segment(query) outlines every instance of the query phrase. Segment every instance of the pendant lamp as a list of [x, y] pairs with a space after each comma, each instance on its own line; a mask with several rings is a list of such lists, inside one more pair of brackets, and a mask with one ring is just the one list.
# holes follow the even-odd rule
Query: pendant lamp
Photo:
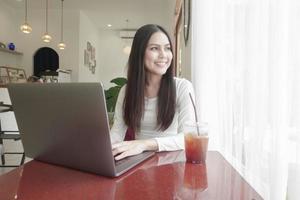
[[61, 0], [61, 39], [59, 45], [58, 43], [58, 48], [62, 50], [64, 50], [66, 46], [66, 45], [63, 41], [63, 1], [65, 0]]
[[48, 33], [48, 0], [46, 0], [46, 31], [44, 35], [42, 36], [42, 40], [47, 43], [49, 43], [50, 42], [52, 38]]
[[20, 30], [24, 33], [28, 34], [31, 33], [32, 29], [30, 25], [28, 24], [27, 19], [27, 0], [25, 0], [25, 18], [24, 25], [23, 23], [20, 27]]

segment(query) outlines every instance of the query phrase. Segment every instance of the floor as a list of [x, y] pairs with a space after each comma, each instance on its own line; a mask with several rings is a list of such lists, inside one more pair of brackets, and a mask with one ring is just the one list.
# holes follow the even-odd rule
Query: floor
[[[22, 141], [4, 140], [4, 144], [3, 144], [5, 153], [6, 152], [23, 152], [23, 148], [21, 142]], [[20, 163], [22, 155], [5, 155], [5, 158], [6, 164], [11, 165], [17, 165]], [[1, 167], [0, 168], [0, 175], [4, 174], [14, 169], [15, 168]], [[30, 158], [26, 158], [25, 161], [25, 163], [31, 160]], [[0, 159], [0, 162], [2, 165], [1, 161]]]

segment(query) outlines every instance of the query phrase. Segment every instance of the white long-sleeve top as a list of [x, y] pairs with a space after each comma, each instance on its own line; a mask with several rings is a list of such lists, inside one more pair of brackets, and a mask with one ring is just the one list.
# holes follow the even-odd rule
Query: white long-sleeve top
[[[144, 116], [141, 121], [141, 126], [140, 131], [135, 133], [135, 139], [149, 139], [151, 138], [156, 140], [158, 144], [158, 151], [173, 151], [177, 150], [184, 149], [184, 138], [183, 134], [184, 128], [185, 123], [189, 121], [195, 121], [195, 117], [192, 103], [189, 94], [190, 92], [195, 102], [194, 92], [192, 84], [188, 80], [180, 78], [174, 78], [176, 86], [176, 109], [173, 121], [169, 127], [164, 131], [158, 131], [157, 128], [157, 109], [156, 111], [158, 101], [157, 97], [153, 98], [145, 98], [145, 107]], [[114, 118], [114, 122], [113, 126], [111, 130], [111, 139], [112, 143], [120, 142], [124, 140], [127, 127], [123, 119], [123, 103], [125, 95], [125, 86], [120, 91], [117, 101], [116, 105]]]

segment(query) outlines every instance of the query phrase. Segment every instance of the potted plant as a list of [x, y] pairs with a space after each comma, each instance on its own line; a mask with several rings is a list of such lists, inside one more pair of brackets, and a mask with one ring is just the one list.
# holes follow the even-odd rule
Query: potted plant
[[103, 91], [105, 92], [106, 104], [107, 109], [110, 123], [111, 125], [113, 121], [114, 110], [115, 112], [115, 107], [120, 89], [127, 83], [127, 79], [123, 77], [118, 77], [113, 79], [109, 82], [116, 84], [115, 85], [111, 87], [107, 90]]

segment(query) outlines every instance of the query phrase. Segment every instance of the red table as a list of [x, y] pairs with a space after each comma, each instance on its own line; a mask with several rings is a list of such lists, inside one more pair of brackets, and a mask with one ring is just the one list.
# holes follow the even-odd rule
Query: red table
[[78, 200], [106, 200], [113, 199], [132, 200], [151, 199], [155, 200], [164, 199], [168, 200], [177, 199], [229, 200], [259, 200], [263, 199], [259, 195], [218, 152], [208, 152], [207, 161], [206, 165], [186, 164], [183, 150], [175, 152], [158, 153], [153, 157], [118, 178], [109, 178], [36, 161], [31, 161], [20, 167], [6, 174], [0, 176], [0, 200], [14, 199], [35, 200], [59, 200], [63, 199]]

